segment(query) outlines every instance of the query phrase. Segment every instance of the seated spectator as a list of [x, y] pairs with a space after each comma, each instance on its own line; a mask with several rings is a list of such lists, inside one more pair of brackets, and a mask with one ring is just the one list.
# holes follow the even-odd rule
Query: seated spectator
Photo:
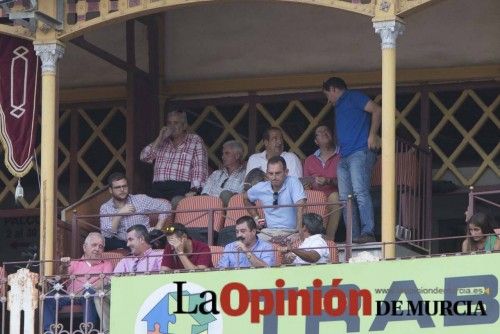
[[150, 243], [149, 234], [145, 226], [140, 224], [138, 224], [130, 227], [127, 231], [127, 247], [131, 250], [131, 255], [120, 260], [114, 269], [114, 273], [127, 273], [160, 271], [161, 257], [159, 256], [152, 256], [152, 248]]
[[248, 172], [244, 180], [243, 187], [244, 191], [248, 191], [251, 187], [260, 182], [264, 181], [268, 178], [267, 177], [266, 173], [259, 168], [254, 168]]
[[[493, 229], [493, 223], [491, 217], [483, 213], [475, 213], [470, 219], [467, 225], [467, 237], [462, 244], [462, 252], [481, 251], [489, 251], [500, 250], [500, 238], [495, 233]], [[491, 234], [493, 235], [486, 235]]]
[[[267, 241], [291, 237], [296, 240], [299, 235], [295, 233], [300, 229], [303, 210], [303, 206], [299, 205], [306, 203], [306, 197], [303, 186], [297, 177], [288, 176], [288, 171], [286, 163], [283, 157], [279, 156], [275, 156], [269, 159], [267, 166], [267, 181], [258, 183], [249, 189], [244, 195], [245, 206], [254, 206], [256, 201], [259, 200], [263, 206], [275, 206], [264, 209], [265, 220], [266, 226], [262, 226], [260, 238]], [[247, 209], [257, 222], [262, 220], [255, 208]], [[298, 205], [297, 207], [289, 206], [294, 204]]]
[[330, 254], [327, 243], [323, 238], [321, 233], [323, 228], [323, 222], [322, 217], [314, 213], [305, 213], [302, 222], [303, 225], [300, 231], [300, 235], [302, 242], [297, 248], [292, 248], [290, 242], [285, 249], [286, 253], [283, 262], [286, 263], [302, 264], [313, 263], [326, 263], [330, 262]]
[[[102, 232], [106, 239], [106, 251], [127, 247], [127, 230], [132, 226], [138, 224], [143, 225], [148, 229], [150, 228], [148, 212], [166, 212], [171, 210], [171, 206], [167, 201], [159, 199], [155, 199], [142, 194], [133, 195], [129, 193], [127, 180], [124, 174], [120, 173], [113, 173], [108, 178], [108, 185], [111, 199], [103, 204], [100, 209], [100, 215], [117, 214], [134, 214], [127, 216], [109, 216], [100, 218], [100, 227]], [[162, 229], [169, 214], [160, 214], [155, 229]]]
[[219, 262], [218, 267], [223, 268], [257, 267], [265, 267], [275, 265], [275, 258], [272, 244], [257, 238], [257, 225], [251, 216], [243, 216], [236, 221], [236, 236], [237, 240], [225, 246], [224, 253]]
[[200, 241], [192, 239], [188, 235], [186, 227], [181, 224], [175, 223], [166, 228], [167, 240], [167, 244], [164, 250], [163, 257], [161, 264], [161, 270], [194, 269], [202, 269], [210, 267], [213, 267], [210, 249], [208, 245]]
[[[235, 194], [243, 191], [243, 183], [245, 175], [245, 168], [243, 165], [243, 146], [238, 142], [234, 140], [230, 140], [223, 144], [223, 153], [222, 158], [223, 164], [222, 168], [213, 172], [208, 178], [201, 192], [203, 194], [220, 197], [226, 207], [231, 197]], [[194, 195], [194, 193], [187, 193], [190, 195]]]
[[[151, 246], [148, 232], [145, 226], [140, 224], [136, 224], [127, 229], [127, 245], [131, 251], [131, 255], [120, 260], [113, 271], [115, 274], [143, 272], [157, 272], [160, 270], [161, 256], [154, 256]], [[97, 311], [103, 322], [103, 332], [106, 333], [109, 329], [110, 303], [109, 294], [103, 297], [95, 296], [94, 301]]]
[[[304, 176], [302, 180], [304, 188], [322, 191], [327, 197], [329, 203], [339, 203], [339, 197], [337, 183], [337, 166], [340, 159], [339, 150], [335, 145], [331, 130], [325, 125], [319, 125], [315, 131], [315, 143], [318, 147], [317, 151], [305, 159], [304, 164]], [[331, 240], [335, 240], [335, 235], [339, 224], [341, 211], [339, 205], [328, 205], [329, 213], [329, 219], [326, 228], [326, 236]]]
[[263, 171], [266, 171], [268, 161], [271, 157], [280, 156], [284, 158], [289, 169], [289, 176], [302, 177], [302, 163], [295, 153], [284, 151], [284, 143], [281, 129], [274, 127], [270, 127], [263, 135], [263, 140], [265, 148], [263, 152], [254, 154], [249, 157], [246, 169], [246, 175], [254, 168], [259, 168]]
[[[99, 328], [99, 320], [97, 311], [92, 298], [87, 299], [82, 296], [87, 292], [93, 295], [103, 282], [99, 279], [98, 274], [107, 273], [112, 273], [113, 269], [111, 262], [101, 259], [105, 243], [103, 236], [99, 233], [95, 232], [90, 232], [83, 243], [83, 249], [84, 253], [80, 260], [72, 260], [68, 257], [61, 258], [61, 275], [76, 275], [75, 279], [70, 279], [66, 291], [70, 294], [75, 294], [76, 296], [73, 300], [74, 305], [84, 305], [84, 323], [94, 323], [94, 328]], [[52, 297], [44, 299], [43, 314], [43, 328], [44, 332], [55, 333], [56, 306], [57, 304], [58, 310], [67, 305], [71, 305], [72, 302], [68, 296], [63, 296], [58, 299], [58, 302]], [[56, 291], [62, 295], [63, 291]], [[89, 278], [85, 275], [94, 275]], [[85, 285], [90, 282], [90, 286]]]
[[152, 189], [151, 193], [153, 197], [164, 198], [172, 202], [173, 207], [175, 208], [174, 202], [178, 204], [179, 198], [175, 199], [176, 195], [181, 197], [191, 191], [199, 193], [206, 180], [208, 172], [208, 159], [207, 152], [202, 138], [197, 135], [192, 133], [187, 133], [188, 125], [186, 112], [182, 111], [172, 111], [167, 114], [167, 119], [166, 126], [161, 129], [159, 134], [155, 141], [144, 148], [140, 154], [140, 160], [147, 163], [154, 163], [154, 173]]

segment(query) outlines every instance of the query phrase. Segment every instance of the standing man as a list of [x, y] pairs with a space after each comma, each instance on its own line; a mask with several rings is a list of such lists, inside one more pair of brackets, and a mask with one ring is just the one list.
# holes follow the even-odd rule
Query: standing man
[[271, 266], [275, 265], [275, 257], [273, 247], [270, 243], [264, 241], [257, 237], [257, 226], [253, 218], [249, 216], [242, 216], [236, 222], [236, 238], [237, 240], [225, 246], [223, 255], [219, 262], [218, 267], [223, 268], [261, 267]]
[[337, 186], [337, 168], [340, 158], [338, 147], [334, 143], [332, 132], [326, 125], [319, 125], [315, 131], [315, 143], [319, 148], [311, 155], [307, 157], [304, 163], [304, 177], [302, 181], [306, 189], [310, 189], [322, 191], [327, 197], [329, 203], [337, 203], [328, 206], [329, 212], [329, 218], [326, 227], [326, 235], [329, 239], [334, 240], [340, 219], [339, 198]]
[[[295, 239], [299, 238], [297, 233], [301, 226], [301, 222], [303, 211], [303, 205], [306, 201], [306, 195], [303, 187], [299, 179], [293, 176], [288, 176], [288, 172], [287, 165], [284, 158], [280, 156], [272, 156], [267, 163], [267, 181], [259, 182], [244, 193], [244, 198], [245, 206], [254, 206], [256, 201], [259, 200], [263, 206], [274, 206], [264, 209], [266, 227], [261, 230], [260, 238], [267, 241], [273, 238], [282, 238], [294, 235]], [[263, 217], [259, 217], [258, 211], [254, 207], [247, 210], [257, 223]], [[289, 206], [294, 204], [299, 206]]]
[[284, 152], [284, 142], [281, 129], [276, 127], [269, 127], [263, 135], [263, 140], [265, 148], [264, 152], [252, 154], [247, 162], [246, 175], [254, 168], [259, 168], [263, 171], [266, 171], [268, 161], [271, 157], [280, 156], [284, 158], [288, 167], [290, 176], [298, 177], [302, 177], [302, 165], [300, 159], [292, 152]]
[[[68, 257], [61, 258], [61, 273], [68, 276], [75, 275], [75, 279], [69, 279], [69, 283], [67, 287], [67, 293], [76, 295], [72, 301], [68, 295], [61, 295], [57, 303], [55, 298], [51, 296], [44, 299], [43, 314], [43, 331], [52, 333], [50, 327], [55, 323], [56, 315], [56, 304], [60, 310], [63, 306], [72, 304], [84, 306], [84, 323], [94, 323], [94, 328], [99, 329], [98, 314], [92, 298], [84, 298], [85, 293], [95, 294], [95, 290], [102, 286], [102, 282], [98, 275], [113, 273], [113, 267], [112, 263], [106, 260], [102, 260], [102, 254], [104, 249], [105, 241], [102, 235], [97, 232], [90, 232], [86, 238], [83, 245], [83, 249], [84, 253], [81, 259], [70, 260]], [[54, 327], [53, 332], [57, 332]]]
[[223, 144], [222, 160], [223, 164], [222, 168], [213, 172], [208, 178], [204, 187], [203, 186], [202, 194], [219, 197], [221, 198], [225, 207], [229, 202], [230, 198], [235, 194], [243, 191], [243, 186], [245, 175], [245, 169], [243, 165], [243, 145], [235, 140], [230, 140]]
[[[347, 89], [346, 83], [341, 78], [332, 77], [323, 83], [323, 91], [328, 100], [335, 108], [336, 133], [340, 150], [341, 159], [338, 166], [337, 172], [340, 200], [346, 201], [349, 194], [354, 194], [359, 214], [354, 209], [352, 233], [354, 243], [375, 242], [374, 231], [374, 215], [370, 189], [372, 169], [376, 161], [376, 151], [379, 147], [378, 133], [381, 122], [381, 108], [366, 95], [359, 91]], [[344, 209], [344, 221], [347, 221], [347, 213]]]
[[140, 160], [147, 163], [154, 163], [154, 175], [151, 195], [154, 197], [165, 198], [172, 202], [172, 199], [176, 196], [183, 196], [189, 192], [199, 193], [206, 180], [208, 172], [208, 158], [206, 149], [203, 140], [198, 135], [187, 132], [188, 125], [185, 111], [172, 111], [167, 114], [167, 125], [161, 129], [158, 137], [141, 151]]
[[[108, 216], [100, 218], [100, 224], [101, 230], [106, 239], [106, 251], [127, 247], [127, 230], [132, 226], [138, 224], [143, 225], [148, 229], [150, 228], [148, 212], [166, 212], [171, 210], [170, 202], [160, 199], [155, 199], [142, 194], [133, 195], [129, 194], [127, 180], [124, 174], [120, 173], [113, 173], [108, 178], [108, 185], [111, 199], [103, 204], [100, 209], [100, 215], [123, 214], [133, 214], [126, 216]], [[165, 222], [169, 215], [169, 213], [159, 214], [157, 225], [153, 228], [161, 230], [165, 224]]]

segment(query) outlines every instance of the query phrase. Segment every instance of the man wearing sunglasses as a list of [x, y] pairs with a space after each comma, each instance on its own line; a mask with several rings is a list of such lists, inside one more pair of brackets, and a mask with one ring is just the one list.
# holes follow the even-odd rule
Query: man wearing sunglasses
[[[301, 204], [305, 204], [306, 200], [306, 195], [302, 184], [298, 178], [293, 176], [289, 176], [285, 159], [280, 156], [274, 156], [269, 159], [267, 165], [267, 181], [258, 183], [249, 189], [244, 195], [245, 206], [254, 206], [257, 199], [264, 206], [265, 222], [267, 226], [261, 230], [260, 238], [267, 241], [269, 240], [276, 241], [276, 240], [290, 237], [294, 240], [298, 239], [297, 233], [302, 225], [301, 222], [303, 211]], [[253, 216], [256, 221], [262, 221], [256, 208], [251, 208], [247, 211]]]
[[[159, 215], [157, 223], [154, 228], [161, 230], [163, 227], [171, 209], [170, 203], [165, 200], [152, 198], [142, 194], [133, 195], [129, 193], [128, 186], [128, 182], [124, 174], [120, 173], [113, 173], [108, 178], [109, 192], [111, 195], [111, 199], [103, 204], [100, 209], [100, 215], [109, 215], [100, 218], [100, 224], [101, 230], [106, 240], [106, 251], [127, 247], [127, 229], [137, 224], [144, 225], [148, 230], [150, 227], [150, 219], [147, 212], [166, 212]], [[113, 214], [121, 214], [116, 216], [110, 216]]]

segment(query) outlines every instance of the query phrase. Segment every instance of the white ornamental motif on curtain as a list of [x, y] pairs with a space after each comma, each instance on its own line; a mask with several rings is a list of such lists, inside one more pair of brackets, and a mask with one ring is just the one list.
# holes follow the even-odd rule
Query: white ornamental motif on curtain
[[[26, 56], [30, 51], [24, 46], [20, 46], [13, 51], [14, 57], [12, 58], [11, 67], [11, 83], [10, 87], [11, 95], [11, 109], [10, 114], [17, 119], [22, 117], [26, 111], [25, 106], [26, 105], [28, 68], [28, 60]], [[15, 80], [23, 80], [23, 91], [21, 95], [15, 94], [14, 90], [15, 86]], [[24, 68], [23, 75], [22, 77], [18, 77], [14, 75], [16, 67]], [[14, 101], [14, 97], [18, 97], [19, 101]]]

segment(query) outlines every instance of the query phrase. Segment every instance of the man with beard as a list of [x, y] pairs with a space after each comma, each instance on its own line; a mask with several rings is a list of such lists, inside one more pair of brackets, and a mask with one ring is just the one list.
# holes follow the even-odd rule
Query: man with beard
[[[164, 200], [152, 198], [142, 194], [133, 195], [129, 193], [127, 180], [124, 174], [120, 173], [113, 173], [108, 178], [109, 193], [111, 194], [111, 199], [103, 204], [100, 209], [100, 215], [109, 215], [100, 219], [100, 224], [101, 230], [106, 240], [106, 251], [127, 247], [127, 231], [130, 227], [138, 224], [143, 225], [148, 229], [150, 228], [150, 219], [147, 212], [169, 212], [171, 209], [170, 203]], [[170, 213], [163, 213], [158, 216], [158, 222], [154, 228], [161, 230]], [[122, 214], [118, 216], [110, 216], [113, 214]]]
[[243, 216], [236, 221], [236, 233], [237, 241], [231, 243], [225, 246], [224, 253], [219, 262], [218, 267], [223, 268], [260, 267], [265, 267], [275, 265], [275, 258], [272, 244], [257, 238], [257, 225], [251, 216]]
[[291, 176], [302, 177], [302, 163], [295, 153], [284, 151], [284, 143], [281, 129], [276, 127], [270, 127], [263, 135], [263, 141], [265, 148], [264, 152], [254, 154], [250, 156], [247, 164], [246, 173], [247, 175], [253, 168], [259, 168], [263, 171], [266, 171], [268, 161], [271, 157], [278, 156], [283, 157], [289, 170], [288, 174]]

